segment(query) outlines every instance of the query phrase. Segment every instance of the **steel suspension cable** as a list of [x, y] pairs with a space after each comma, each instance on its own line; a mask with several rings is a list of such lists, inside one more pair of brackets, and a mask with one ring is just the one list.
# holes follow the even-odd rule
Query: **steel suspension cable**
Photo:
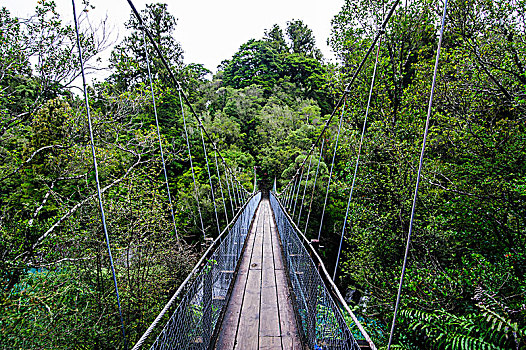
[[212, 179], [209, 164], [208, 159], [205, 142], [204, 139], [202, 129], [200, 129], [201, 139], [202, 139], [202, 143], [205, 159], [207, 170], [208, 175], [209, 179], [209, 183], [211, 188], [211, 195], [214, 208], [214, 213], [215, 215], [218, 232], [218, 237], [221, 233], [221, 231], [219, 221], [215, 199], [215, 195], [213, 187]]
[[202, 217], [200, 206], [200, 201], [199, 197], [198, 190], [192, 158], [188, 132], [186, 122], [184, 107], [182, 100], [181, 94], [181, 90], [179, 88], [179, 97], [182, 115], [187, 147], [188, 151], [191, 170], [194, 188], [195, 197], [197, 205], [200, 222], [204, 240], [206, 240], [206, 234]]
[[236, 209], [241, 206], [241, 199], [239, 195], [239, 189], [238, 191], [237, 181], [234, 181], [234, 178], [232, 178], [232, 183], [234, 187], [235, 191], [235, 195], [236, 201], [237, 204]]
[[235, 206], [236, 212], [237, 210], [237, 209], [240, 205], [240, 201], [239, 199], [237, 190], [236, 185], [234, 180], [234, 176], [236, 176], [232, 174], [231, 178], [231, 182], [234, 195]]
[[336, 140], [335, 141], [334, 149], [332, 159], [329, 176], [324, 203], [323, 207], [318, 236], [318, 242], [320, 239], [321, 233], [322, 231], [323, 223], [329, 192], [333, 171], [335, 159], [338, 147], [338, 143], [341, 129], [342, 122], [344, 117], [345, 109], [345, 104], [343, 104], [341, 117], [340, 118], [339, 123]]
[[390, 9], [388, 13], [382, 22], [382, 24], [377, 32], [370, 45], [367, 51], [362, 60], [356, 69], [350, 81], [346, 86], [341, 97], [337, 102], [332, 112], [319, 135], [315, 141], [313, 142], [313, 146], [310, 151], [309, 154], [314, 151], [314, 146], [318, 144], [323, 135], [328, 128], [336, 112], [342, 105], [347, 95], [362, 69], [380, 37], [385, 31], [387, 25], [394, 12], [400, 1], [401, 0], [395, 0]]
[[243, 195], [243, 189], [240, 187], [242, 187], [240, 183], [236, 181], [236, 184], [239, 197], [240, 205], [242, 206], [245, 201], [245, 197]]
[[240, 183], [239, 183], [241, 195], [243, 199], [243, 205], [246, 201], [246, 194], [247, 192], [243, 185]]
[[240, 205], [241, 201], [240, 203], [239, 193], [237, 189], [237, 184], [234, 180], [234, 176], [236, 175], [232, 175], [231, 179], [232, 183], [233, 190], [234, 194], [234, 197], [236, 205], [236, 212], [237, 210], [237, 209]]
[[282, 202], [285, 206], [290, 186], [287, 185], [284, 189], [283, 187], [282, 194]]
[[280, 194], [280, 201], [281, 201], [283, 205], [285, 205], [289, 189], [289, 186], [285, 186], [287, 187], [282, 188], [282, 192]]
[[231, 191], [230, 190], [230, 181], [228, 177], [228, 172], [227, 172], [225, 163], [223, 163], [223, 165], [225, 173], [225, 180], [227, 184], [227, 186], [229, 197], [233, 218], [235, 215], [234, 204], [233, 204]]
[[240, 200], [242, 202], [239, 204], [243, 205], [245, 201], [244, 195], [243, 188], [242, 184], [238, 181], [236, 181], [237, 186]]
[[299, 185], [299, 179], [300, 181], [299, 172], [299, 168], [298, 171], [296, 174], [295, 179], [295, 184], [293, 188], [293, 190], [291, 194], [289, 207], [289, 212], [292, 211], [293, 207], [294, 200], [297, 189]]
[[313, 153], [310, 156], [309, 164], [305, 181], [305, 185], [303, 193], [298, 216], [298, 220], [297, 222], [299, 227], [304, 201], [308, 183], [310, 170], [311, 166]]
[[[187, 96], [182, 89], [181, 84], [176, 78], [170, 66], [166, 60], [159, 47], [159, 46], [148, 29], [145, 25], [142, 17], [137, 10], [132, 0], [127, 0], [128, 3], [133, 13], [142, 27], [144, 32], [148, 37], [154, 49], [162, 63], [165, 67], [171, 80], [173, 81], [175, 87], [179, 92], [179, 98], [182, 98], [188, 106], [192, 114], [199, 123], [200, 127], [209, 141], [213, 145], [214, 141], [204, 126], [201, 119], [197, 114], [194, 109]], [[226, 164], [226, 160], [218, 150], [218, 154], [222, 161], [222, 162]], [[235, 176], [231, 170], [232, 169], [227, 168], [231, 173], [234, 178]]]
[[301, 171], [300, 177], [299, 179], [298, 186], [295, 199], [294, 202], [293, 208], [292, 219], [294, 218], [296, 208], [300, 190], [301, 188], [301, 182], [303, 177], [304, 169], [302, 166]]
[[402, 269], [399, 284], [396, 301], [389, 339], [388, 346], [388, 350], [390, 350], [393, 338], [396, 322], [397, 315], [403, 284], [407, 263], [411, 237], [413, 227], [415, 210], [423, 163], [428, 132], [432, 109], [433, 100], [440, 54], [443, 37], [444, 28], [447, 11], [447, 6], [448, 0], [445, 0], [441, 22], [441, 26], [435, 61], [432, 83], [428, 105], [425, 127], [423, 138], [415, 187], [412, 205], [411, 215], [406, 244]]
[[322, 139], [322, 143], [320, 149], [320, 153], [316, 170], [314, 182], [311, 195], [308, 214], [306, 220], [304, 232], [306, 236], [307, 230], [310, 217], [311, 213], [312, 205], [315, 191], [318, 174], [324, 147], [325, 139]]
[[295, 174], [293, 180], [293, 184], [290, 191], [289, 196], [287, 203], [287, 207], [290, 213], [290, 210], [292, 206], [292, 202], [294, 195], [294, 194], [296, 190], [296, 186], [298, 177], [297, 175], [299, 174]]
[[367, 121], [373, 92], [377, 69], [381, 44], [382, 40], [380, 39], [378, 42], [376, 57], [372, 75], [366, 110], [361, 135], [357, 156], [355, 164], [354, 172], [349, 196], [347, 204], [345, 217], [344, 219], [341, 237], [333, 276], [333, 281], [335, 281], [337, 271], [344, 238], [350, 205], [355, 185], [363, 143], [364, 138], [367, 125]]
[[239, 187], [242, 199], [243, 199], [243, 205], [246, 201], [246, 195], [247, 191], [246, 190], [241, 182], [239, 182]]
[[124, 349], [127, 349], [127, 342], [120, 299], [118, 286], [112, 253], [110, 243], [102, 198], [96, 154], [94, 140], [93, 128], [89, 103], [89, 100], [85, 75], [83, 54], [80, 41], [80, 37], [75, 4], [75, 0], [72, 0], [72, 5], [76, 37], [83, 87], [84, 101], [88, 123], [90, 137], [90, 141], [92, 154], [97, 192], [99, 208], [101, 215], [101, 220], [105, 237], [113, 279], [117, 302], [120, 319], [121, 329], [124, 342]]
[[287, 203], [287, 208], [290, 208], [291, 206], [290, 202], [291, 203], [295, 190], [297, 179], [297, 174], [295, 174], [293, 178], [293, 181], [289, 191]]
[[[293, 185], [287, 185], [287, 187], [285, 189], [285, 201], [284, 199], [283, 204], [287, 209], [287, 205], [289, 201], [290, 193], [292, 191], [292, 187]], [[295, 180], [294, 177], [293, 180]], [[293, 184], [293, 182], [291, 183]]]
[[282, 192], [283, 194], [283, 202], [282, 202], [285, 206], [289, 194], [292, 181], [292, 179], [290, 179], [288, 184], [284, 187]]
[[224, 210], [226, 222], [228, 225], [229, 219], [228, 221], [228, 216], [226, 206], [226, 201], [224, 195], [221, 179], [218, 165], [217, 156], [217, 148], [215, 144], [214, 145], [214, 149], [215, 165], [221, 194]]
[[285, 201], [282, 203], [285, 205], [285, 209], [286, 208], [289, 201], [290, 193], [291, 191], [292, 193], [292, 186], [288, 186], [286, 189], [285, 196]]
[[151, 73], [149, 55], [148, 56], [147, 44], [145, 34], [143, 29], [143, 38], [144, 48], [147, 66], [148, 76], [149, 80], [153, 106], [156, 126], [159, 145], [165, 181], [170, 209], [174, 230], [176, 238], [179, 243], [179, 238], [175, 220], [175, 218], [168, 178], [165, 161], [162, 143], [160, 132], [160, 128], [158, 120], [158, 115], [152, 77]]

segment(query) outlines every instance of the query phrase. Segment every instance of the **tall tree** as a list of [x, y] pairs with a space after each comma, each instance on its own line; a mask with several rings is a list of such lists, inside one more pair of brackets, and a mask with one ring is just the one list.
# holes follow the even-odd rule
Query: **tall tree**
[[[114, 71], [110, 77], [109, 81], [113, 83], [119, 90], [123, 91], [132, 88], [138, 84], [147, 80], [148, 76], [146, 62], [146, 54], [144, 50], [143, 33], [138, 20], [132, 12], [129, 21], [124, 25], [133, 32], [112, 50], [110, 61], [110, 66]], [[180, 44], [173, 38], [173, 33], [177, 24], [177, 20], [173, 15], [168, 12], [167, 4], [155, 3], [157, 4], [147, 4], [145, 9], [140, 12], [143, 19], [145, 26], [152, 36], [155, 43], [160, 49], [168, 64], [173, 71], [177, 71], [182, 67], [183, 61], [183, 51]], [[171, 85], [168, 73], [161, 60], [158, 56], [148, 38], [146, 38], [148, 55], [151, 63], [151, 71], [154, 77], [160, 79], [163, 83]]]
[[322, 55], [320, 50], [316, 46], [315, 38], [311, 29], [305, 24], [300, 20], [292, 20], [287, 23], [286, 33], [291, 42], [291, 49], [292, 53], [300, 54], [320, 60], [322, 59]]
[[273, 48], [280, 54], [288, 52], [288, 47], [284, 37], [282, 29], [276, 24], [269, 30], [265, 30], [264, 40], [270, 43]]
[[247, 87], [251, 85], [261, 85], [268, 93], [277, 82], [282, 68], [278, 53], [274, 47], [267, 41], [251, 39], [240, 47], [226, 66], [224, 73], [224, 83], [235, 88]]

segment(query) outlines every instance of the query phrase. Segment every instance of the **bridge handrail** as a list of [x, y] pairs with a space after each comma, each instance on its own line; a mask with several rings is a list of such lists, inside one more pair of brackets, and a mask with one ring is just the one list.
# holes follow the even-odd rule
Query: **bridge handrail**
[[[291, 225], [298, 237], [300, 237], [304, 248], [309, 252], [310, 256], [315, 258], [318, 265], [323, 273], [320, 276], [331, 293], [343, 307], [350, 316], [357, 327], [368, 344], [371, 350], [377, 350], [376, 346], [364, 328], [350, 308], [332, 279], [331, 278], [321, 258], [312, 245], [311, 241], [307, 239], [294, 222], [282, 204], [277, 198], [273, 192], [269, 194], [279, 206], [282, 212], [285, 216], [289, 224]], [[283, 247], [285, 253], [287, 247]], [[276, 222], [279, 220], [276, 217]]]
[[[208, 263], [207, 261], [215, 252], [219, 245], [237, 222], [239, 218], [244, 212], [248, 205], [254, 201], [259, 202], [261, 197], [261, 192], [254, 192], [252, 195], [238, 211], [234, 217], [223, 230], [219, 236], [215, 239], [205, 252], [189, 274], [179, 287], [152, 323], [133, 347], [132, 350], [136, 350], [140, 348], [148, 338], [155, 328], [177, 299], [182, 293], [193, 278], [198, 272], [201, 272]], [[253, 215], [255, 211], [251, 214]]]

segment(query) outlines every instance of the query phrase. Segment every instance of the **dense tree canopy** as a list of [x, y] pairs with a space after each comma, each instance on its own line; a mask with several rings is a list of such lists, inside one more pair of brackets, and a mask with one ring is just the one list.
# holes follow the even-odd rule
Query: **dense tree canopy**
[[[109, 79], [118, 89], [123, 90], [132, 88], [137, 84], [147, 81], [148, 77], [146, 62], [146, 53], [144, 48], [146, 44], [149, 58], [151, 61], [151, 73], [166, 84], [170, 83], [168, 73], [161, 60], [155, 52], [151, 43], [144, 40], [144, 34], [140, 24], [136, 17], [132, 14], [129, 20], [126, 24], [126, 28], [133, 32], [112, 50], [110, 61], [113, 72]], [[181, 46], [173, 37], [173, 33], [177, 24], [177, 20], [173, 15], [168, 12], [167, 4], [155, 3], [157, 4], [147, 4], [145, 10], [141, 11], [141, 15], [144, 21], [144, 25], [151, 35], [156, 45], [160, 48], [162, 53], [172, 70], [177, 71], [182, 67], [183, 53]]]
[[[166, 4], [149, 4], [142, 12], [146, 25], [191, 102], [182, 111], [178, 92], [150, 42], [144, 51], [142, 31], [133, 15], [127, 23], [130, 34], [111, 50], [110, 77], [88, 88], [101, 184], [129, 342], [135, 342], [177, 288], [205, 246], [197, 203], [202, 212], [205, 234], [217, 236], [214, 208], [230, 200], [217, 194], [219, 182], [226, 188], [225, 168], [230, 168], [250, 192], [255, 165], [260, 186], [268, 186], [276, 179], [279, 193], [302, 164], [311, 164], [307, 183], [305, 167], [301, 189], [307, 188], [303, 212], [311, 211], [306, 236], [317, 239], [340, 116], [342, 123], [322, 229], [319, 252], [329, 270], [334, 269], [359, 145], [374, 64], [374, 54], [367, 62], [320, 140], [309, 160], [307, 156], [393, 1], [347, 0], [333, 20], [329, 42], [338, 59], [338, 64], [325, 63], [311, 29], [300, 20], [291, 20], [283, 30], [277, 24], [242, 45], [213, 75], [200, 63], [185, 64], [175, 28], [177, 21]], [[399, 349], [519, 349], [526, 345], [526, 65], [526, 5], [524, 1], [450, 0], [408, 264], [395, 340]], [[31, 19], [15, 19], [5, 7], [0, 9], [0, 262], [1, 287], [0, 348], [69, 348], [73, 344], [104, 349], [121, 348], [120, 326], [97, 201], [88, 127], [82, 99], [71, 90], [72, 81], [80, 75], [74, 29], [61, 21], [53, 2], [41, 1]], [[386, 345], [403, 258], [436, 51], [442, 1], [416, 0], [397, 8], [380, 41], [377, 72], [355, 186], [336, 281], [380, 349]], [[168, 204], [146, 64], [146, 51], [150, 59], [162, 143], [179, 236], [177, 241]], [[102, 65], [95, 57], [107, 44], [98, 32], [82, 32], [81, 41], [88, 69]], [[216, 146], [226, 161], [226, 167], [210, 161], [213, 187], [210, 186], [199, 125], [192, 112], [200, 118], [214, 142], [204, 139], [208, 160], [214, 159]], [[187, 123], [193, 170], [190, 165], [183, 122]], [[302, 216], [297, 227], [305, 228], [306, 216]], [[227, 221], [221, 212], [220, 224], [223, 228]]]

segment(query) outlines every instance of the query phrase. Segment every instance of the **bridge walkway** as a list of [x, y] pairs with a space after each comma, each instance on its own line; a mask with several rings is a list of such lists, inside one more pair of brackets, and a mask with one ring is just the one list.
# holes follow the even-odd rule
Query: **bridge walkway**
[[230, 301], [225, 313], [216, 345], [216, 350], [231, 349], [247, 350], [258, 349], [303, 349], [298, 331], [282, 257], [279, 239], [269, 200], [265, 197], [261, 202], [254, 218], [254, 223], [247, 239], [246, 246], [232, 292]]

